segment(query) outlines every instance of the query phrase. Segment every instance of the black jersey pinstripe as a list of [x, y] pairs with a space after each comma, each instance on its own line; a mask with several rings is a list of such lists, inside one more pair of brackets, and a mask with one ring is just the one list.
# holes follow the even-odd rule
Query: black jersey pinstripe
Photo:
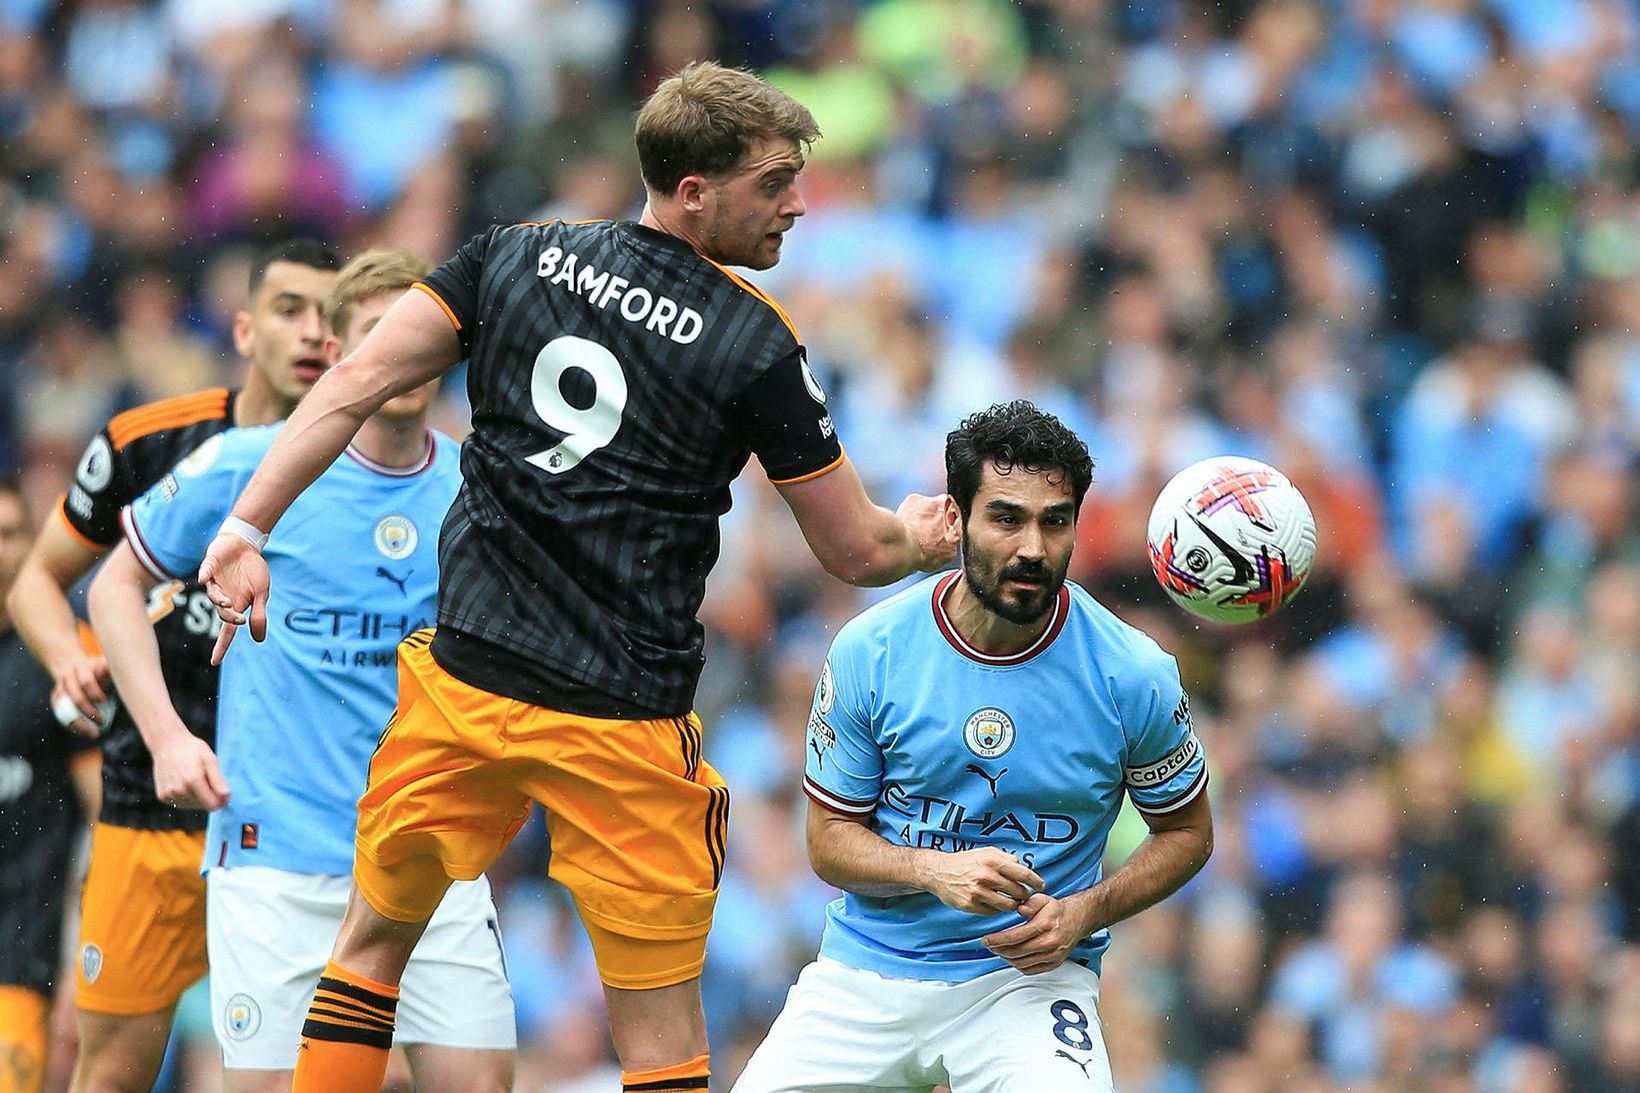
[[842, 460], [830, 417], [788, 317], [773, 301], [681, 240], [630, 222], [551, 223], [497, 227], [473, 239], [424, 285], [445, 306], [467, 352], [474, 431], [463, 448], [464, 485], [441, 533], [440, 627], [432, 651], [445, 668], [474, 687], [590, 717], [674, 717], [690, 709], [702, 661], [702, 629], [695, 616], [719, 549], [718, 518], [730, 507], [729, 484], [754, 453], [772, 480], [783, 483], [825, 472]]

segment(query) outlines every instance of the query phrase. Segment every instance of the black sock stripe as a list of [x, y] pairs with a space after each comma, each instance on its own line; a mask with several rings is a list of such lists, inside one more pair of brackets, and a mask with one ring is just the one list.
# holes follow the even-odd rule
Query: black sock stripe
[[670, 1093], [670, 1091], [681, 1091], [707, 1089], [709, 1084], [709, 1078], [705, 1076], [696, 1077], [669, 1079], [652, 1082], [633, 1084], [623, 1084], [623, 1093]]
[[320, 977], [317, 990], [326, 991], [371, 1005], [392, 1014], [396, 1012], [397, 999], [344, 981], [328, 977]]
[[352, 1012], [375, 1019], [392, 1021], [396, 1011], [391, 1009], [385, 1010], [373, 1003], [362, 1002], [322, 990], [315, 992], [313, 1002], [316, 1004], [329, 1005], [343, 1011]]
[[310, 1017], [303, 1025], [302, 1034], [304, 1038], [316, 1041], [358, 1044], [388, 1051], [392, 1045], [392, 1030], [383, 1031], [362, 1029], [346, 1026], [329, 1024]]
[[326, 1020], [337, 1023], [355, 1023], [390, 1032], [394, 1029], [394, 1021], [385, 1020], [376, 1015], [360, 1013], [356, 1011], [329, 1007], [322, 1001], [315, 1001], [308, 1011], [309, 1017], [316, 1020]]

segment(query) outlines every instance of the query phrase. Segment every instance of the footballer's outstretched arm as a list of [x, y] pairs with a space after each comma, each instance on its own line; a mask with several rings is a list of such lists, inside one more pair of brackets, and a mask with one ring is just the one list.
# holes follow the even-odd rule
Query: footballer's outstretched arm
[[1012, 909], [1043, 887], [1042, 878], [1006, 851], [993, 846], [953, 853], [894, 845], [866, 825], [868, 820], [844, 815], [811, 800], [807, 806], [806, 837], [811, 866], [823, 881], [863, 896], [890, 897], [927, 891], [955, 910], [984, 915]]
[[390, 399], [427, 383], [457, 363], [461, 355], [460, 339], [441, 305], [423, 291], [404, 292], [355, 351], [321, 377], [292, 414], [231, 511], [230, 520], [241, 522], [241, 533], [220, 533], [209, 547], [199, 575], [225, 624], [249, 623], [255, 639], [264, 637], [268, 575], [257, 545], [245, 537], [246, 526], [266, 534], [294, 501], [343, 451], [365, 421]]
[[917, 570], [934, 571], [954, 559], [961, 531], [945, 496], [909, 495], [893, 513], [877, 505], [869, 498], [852, 463], [845, 456], [832, 471], [802, 481], [777, 485], [815, 556], [829, 573], [854, 586], [888, 585]]
[[97, 734], [97, 708], [108, 696], [103, 686], [109, 675], [103, 658], [87, 652], [79, 640], [79, 624], [65, 594], [103, 555], [75, 538], [61, 517], [46, 521], [18, 573], [6, 602], [9, 614], [27, 647], [54, 678], [53, 704], [66, 695], [82, 713], [69, 727], [92, 736]]
[[126, 541], [112, 552], [88, 592], [88, 608], [94, 630], [106, 653], [109, 668], [124, 703], [153, 757], [156, 796], [163, 801], [185, 807], [215, 809], [228, 801], [228, 788], [209, 745], [191, 733], [172, 704], [163, 675], [157, 637], [146, 607], [147, 591], [154, 580]]

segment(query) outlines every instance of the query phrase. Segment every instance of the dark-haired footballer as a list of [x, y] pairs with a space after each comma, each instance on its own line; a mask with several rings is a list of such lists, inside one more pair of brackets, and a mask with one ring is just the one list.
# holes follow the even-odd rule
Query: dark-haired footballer
[[[337, 253], [322, 243], [300, 239], [268, 245], [253, 258], [247, 306], [234, 319], [234, 347], [250, 366], [241, 389], [219, 388], [144, 405], [114, 416], [90, 442], [77, 467], [75, 481], [39, 535], [7, 600], [25, 643], [54, 678], [53, 705], [79, 712], [71, 727], [101, 737], [104, 761], [101, 815], [94, 828], [90, 865], [82, 900], [77, 989], [80, 1050], [72, 1089], [147, 1093], [160, 1069], [177, 999], [206, 972], [205, 885], [200, 873], [206, 812], [167, 806], [154, 793], [152, 759], [133, 720], [116, 705], [106, 719], [99, 709], [111, 692], [105, 660], [83, 648], [66, 592], [121, 540], [120, 512], [209, 438], [236, 426], [268, 424], [284, 419], [323, 373], [326, 327], [319, 307], [342, 264]], [[189, 731], [208, 741], [214, 739], [217, 675], [209, 656], [220, 625], [197, 583], [176, 581], [157, 585], [149, 596], [168, 690]]]
[[[932, 1089], [1002, 1093], [1113, 1089], [1098, 1017], [1099, 969], [1110, 926], [1170, 895], [1205, 864], [1213, 846], [1205, 767], [1173, 658], [1066, 580], [1078, 509], [1093, 476], [1086, 445], [1052, 416], [1021, 400], [975, 414], [947, 437], [948, 519], [962, 530], [961, 571], [931, 578], [863, 612], [841, 629], [821, 670], [807, 730], [808, 851], [815, 873], [846, 893], [829, 907], [818, 960], [803, 971], [781, 1014], [735, 1086], [737, 1093], [795, 1093], [823, 1089]], [[1103, 877], [1104, 843], [1126, 795], [1150, 827], [1150, 835], [1119, 869]]]

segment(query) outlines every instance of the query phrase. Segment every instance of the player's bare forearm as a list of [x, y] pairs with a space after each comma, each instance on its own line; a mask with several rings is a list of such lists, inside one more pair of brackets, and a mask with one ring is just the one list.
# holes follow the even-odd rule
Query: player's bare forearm
[[1092, 888], [1064, 899], [1081, 922], [1080, 935], [1085, 936], [1140, 912], [1168, 897], [1204, 867], [1213, 850], [1213, 823], [1205, 791], [1184, 808], [1164, 816], [1144, 816], [1151, 831], [1122, 866]]
[[947, 522], [944, 498], [911, 494], [894, 513], [871, 502], [851, 462], [845, 458], [835, 469], [816, 478], [778, 487], [818, 561], [830, 574], [850, 584], [869, 587], [890, 584], [917, 570], [934, 570], [947, 564], [955, 555], [958, 536], [955, 522]]
[[893, 844], [860, 822], [810, 802], [807, 819], [807, 842], [811, 865], [820, 878], [837, 887], [863, 896], [890, 897], [928, 892], [955, 909], [975, 914], [989, 914], [1014, 908], [1043, 886], [1041, 878], [1005, 851], [993, 846], [955, 853], [907, 847]]
[[19, 572], [7, 599], [7, 608], [20, 636], [39, 662], [55, 675], [68, 663], [85, 655], [78, 636], [78, 624], [65, 591], [90, 570], [100, 556], [77, 543], [56, 519], [48, 519]]
[[885, 897], [914, 894], [925, 890], [912, 879], [918, 875], [918, 856], [929, 852], [892, 844], [860, 822], [810, 802], [806, 821], [807, 843], [810, 862], [817, 876], [835, 887], [862, 895]]
[[112, 553], [88, 591], [88, 608], [93, 629], [106, 652], [108, 667], [123, 702], [151, 751], [158, 751], [179, 734], [190, 735], [173, 706], [164, 681], [157, 638], [146, 607], [147, 589], [153, 581], [128, 544], [122, 542]]
[[404, 292], [355, 351], [321, 377], [292, 414], [230, 513], [267, 533], [295, 498], [336, 460], [364, 422], [391, 398], [425, 384], [453, 366], [461, 356], [459, 339], [441, 307], [422, 291]]
[[152, 756], [155, 795], [164, 802], [184, 807], [214, 809], [228, 802], [229, 791], [209, 744], [191, 734], [172, 705], [162, 674], [157, 637], [146, 610], [146, 589], [151, 580], [127, 542], [116, 548], [89, 590], [88, 605], [93, 627], [108, 653], [109, 667], [126, 706]]

